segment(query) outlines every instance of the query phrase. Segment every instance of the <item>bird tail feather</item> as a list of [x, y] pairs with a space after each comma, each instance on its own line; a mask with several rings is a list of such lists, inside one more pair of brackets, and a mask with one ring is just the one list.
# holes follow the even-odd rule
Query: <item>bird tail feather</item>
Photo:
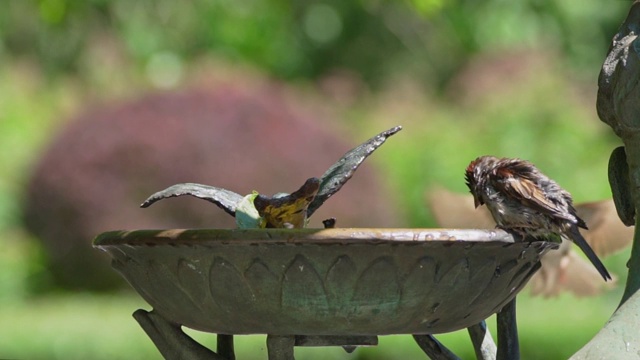
[[570, 239], [580, 248], [604, 279], [605, 281], [613, 279], [609, 273], [601, 261], [587, 242], [582, 235], [581, 235], [577, 226], [571, 226], [569, 231]]

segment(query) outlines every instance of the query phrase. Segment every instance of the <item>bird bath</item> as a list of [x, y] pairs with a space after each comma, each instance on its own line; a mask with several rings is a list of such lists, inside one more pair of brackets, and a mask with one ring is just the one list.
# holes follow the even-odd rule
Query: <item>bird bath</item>
[[[140, 205], [146, 207], [166, 198], [187, 195], [210, 201], [235, 218], [238, 229], [163, 230], [118, 231], [103, 233], [95, 239], [94, 246], [109, 253], [113, 257], [112, 265], [154, 309], [150, 312], [138, 310], [133, 315], [166, 359], [234, 359], [233, 334], [266, 334], [269, 360], [293, 360], [293, 346], [316, 346], [339, 345], [351, 352], [357, 345], [377, 345], [377, 335], [410, 334], [429, 357], [440, 359], [456, 359], [454, 355], [431, 335], [467, 328], [479, 358], [515, 359], [519, 356], [514, 298], [540, 266], [540, 256], [559, 245], [542, 241], [515, 241], [512, 235], [500, 230], [335, 228], [335, 217], [323, 221], [325, 229], [306, 229], [307, 219], [346, 183], [365, 159], [401, 128], [397, 126], [375, 136], [349, 151], [319, 178], [311, 177], [296, 191], [269, 197], [255, 192], [244, 197], [230, 190], [193, 183], [176, 184], [152, 195]], [[181, 326], [218, 334], [217, 353], [207, 349], [182, 332]], [[497, 312], [499, 346], [497, 350], [483, 320]]]
[[133, 314], [166, 358], [219, 359], [234, 358], [231, 342], [226, 349], [219, 336], [217, 355], [196, 343], [180, 330], [180, 326], [217, 334], [268, 334], [269, 359], [293, 359], [293, 346], [315, 337], [324, 345], [376, 345], [377, 335], [400, 334], [433, 334], [449, 332], [477, 325], [512, 301], [539, 267], [540, 256], [558, 245], [546, 242], [515, 242], [512, 236], [500, 230], [334, 228], [330, 229], [224, 229], [116, 231], [103, 233], [95, 239], [94, 246], [109, 253], [113, 257], [112, 265], [153, 308], [152, 313], [141, 310]]

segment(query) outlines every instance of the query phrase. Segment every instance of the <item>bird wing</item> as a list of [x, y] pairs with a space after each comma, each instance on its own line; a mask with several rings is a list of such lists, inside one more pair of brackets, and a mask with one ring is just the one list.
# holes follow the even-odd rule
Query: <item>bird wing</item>
[[555, 202], [548, 197], [544, 190], [529, 177], [526, 174], [530, 172], [522, 169], [513, 169], [509, 167], [501, 167], [489, 178], [493, 186], [499, 191], [518, 201], [524, 205], [541, 213], [554, 217], [564, 219], [571, 221], [577, 221], [574, 217], [567, 213]]

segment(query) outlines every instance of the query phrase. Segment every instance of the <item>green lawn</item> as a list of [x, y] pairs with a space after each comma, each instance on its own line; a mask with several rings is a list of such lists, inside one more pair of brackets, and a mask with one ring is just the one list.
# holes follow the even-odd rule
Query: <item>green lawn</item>
[[[114, 295], [75, 294], [53, 295], [4, 304], [0, 308], [0, 358], [41, 359], [161, 359], [160, 355], [131, 315], [138, 308], [150, 309], [148, 305], [136, 295], [129, 291]], [[601, 298], [578, 299], [568, 296], [552, 299], [532, 298], [526, 295], [521, 296], [518, 303], [518, 318], [523, 359], [565, 359], [589, 340], [606, 321], [616, 306], [614, 294]], [[415, 359], [426, 358], [410, 336], [406, 335], [380, 337], [378, 347], [357, 349], [353, 354], [348, 354], [340, 348], [295, 348], [299, 359]], [[237, 359], [267, 359], [264, 335], [236, 336], [235, 342]], [[474, 359], [466, 331], [455, 332], [437, 337], [465, 359]], [[199, 341], [207, 346], [215, 348], [215, 336], [193, 331], [188, 331]], [[489, 319], [489, 325], [495, 338], [494, 319]]]

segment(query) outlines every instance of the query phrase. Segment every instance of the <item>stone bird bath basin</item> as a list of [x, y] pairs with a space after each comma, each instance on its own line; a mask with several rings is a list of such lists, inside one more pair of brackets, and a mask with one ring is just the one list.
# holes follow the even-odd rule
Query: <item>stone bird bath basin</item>
[[515, 242], [511, 235], [498, 230], [402, 229], [335, 228], [331, 229], [230, 229], [113, 231], [100, 234], [93, 245], [113, 256], [112, 265], [153, 308], [155, 312], [172, 324], [218, 334], [325, 335], [341, 336], [403, 334], [434, 334], [454, 331], [477, 324], [498, 311], [515, 297], [539, 267], [540, 256], [557, 244], [545, 242]]

